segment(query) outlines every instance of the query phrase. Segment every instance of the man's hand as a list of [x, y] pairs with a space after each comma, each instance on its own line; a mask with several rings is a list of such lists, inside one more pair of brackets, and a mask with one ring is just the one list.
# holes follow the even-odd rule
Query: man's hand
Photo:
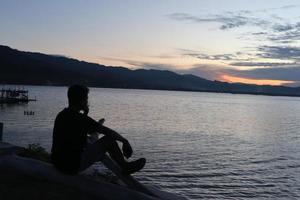
[[86, 106], [81, 110], [83, 110], [83, 114], [86, 115], [88, 115], [89, 111], [89, 107], [87, 106]]
[[122, 150], [123, 152], [123, 154], [128, 160], [129, 156], [130, 158], [133, 152], [132, 148], [128, 141], [127, 140], [123, 142]]

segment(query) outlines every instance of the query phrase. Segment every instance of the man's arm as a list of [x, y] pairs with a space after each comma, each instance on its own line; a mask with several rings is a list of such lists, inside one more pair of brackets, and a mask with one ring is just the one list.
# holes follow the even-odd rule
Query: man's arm
[[110, 137], [115, 140], [122, 142], [122, 143], [127, 142], [128, 142], [127, 139], [126, 139], [118, 133], [115, 131], [107, 127], [100, 124], [97, 127], [97, 132], [98, 132]]
[[97, 132], [104, 134], [106, 136], [108, 136], [117, 141], [119, 141], [123, 143], [122, 149], [123, 153], [123, 155], [127, 158], [131, 157], [131, 156], [133, 152], [132, 148], [130, 144], [126, 138], [125, 138], [115, 131], [107, 127], [102, 125], [103, 124], [98, 124], [97, 128]]

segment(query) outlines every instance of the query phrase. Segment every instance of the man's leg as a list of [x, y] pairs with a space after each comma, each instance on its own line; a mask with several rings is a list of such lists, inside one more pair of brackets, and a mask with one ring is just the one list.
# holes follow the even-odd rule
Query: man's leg
[[116, 162], [123, 168], [127, 165], [127, 163], [124, 158], [123, 154], [116, 141], [107, 136], [104, 136], [96, 142], [100, 147], [104, 147], [104, 148], [109, 154], [112, 159]]
[[89, 145], [86, 149], [82, 154], [81, 159], [81, 165], [80, 170], [83, 170], [87, 168], [97, 161], [101, 161], [105, 153], [108, 152], [110, 156], [113, 160], [117, 162], [126, 174], [130, 174], [142, 169], [145, 164], [146, 160], [143, 158], [137, 160], [132, 162], [127, 162], [124, 158], [123, 154], [118, 145], [116, 141], [107, 136], [104, 136], [98, 140], [94, 143]]

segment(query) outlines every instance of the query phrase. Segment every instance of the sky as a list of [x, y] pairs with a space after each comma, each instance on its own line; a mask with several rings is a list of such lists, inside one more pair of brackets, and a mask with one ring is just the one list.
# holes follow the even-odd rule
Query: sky
[[251, 0], [120, 0], [53, 0], [49, 1], [37, 0], [0, 0], [0, 44], [9, 46], [16, 49], [70, 57], [109, 66], [122, 66], [132, 69], [137, 69], [141, 68], [167, 70], [182, 74], [193, 74], [211, 80], [217, 80], [229, 82], [238, 82], [263, 85], [267, 84], [274, 85], [300, 86], [300, 2], [296, 0], [292, 1], [286, 0]]

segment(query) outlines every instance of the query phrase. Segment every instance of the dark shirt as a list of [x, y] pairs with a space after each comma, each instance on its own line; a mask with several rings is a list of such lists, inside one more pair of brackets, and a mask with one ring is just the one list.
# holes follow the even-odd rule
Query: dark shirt
[[74, 174], [78, 172], [80, 164], [80, 155], [83, 150], [86, 146], [87, 133], [95, 132], [98, 125], [96, 121], [89, 117], [83, 114], [74, 111], [68, 108], [64, 108], [57, 116], [55, 120], [53, 132], [53, 137], [52, 152], [51, 156], [54, 166], [61, 171], [68, 174]]

